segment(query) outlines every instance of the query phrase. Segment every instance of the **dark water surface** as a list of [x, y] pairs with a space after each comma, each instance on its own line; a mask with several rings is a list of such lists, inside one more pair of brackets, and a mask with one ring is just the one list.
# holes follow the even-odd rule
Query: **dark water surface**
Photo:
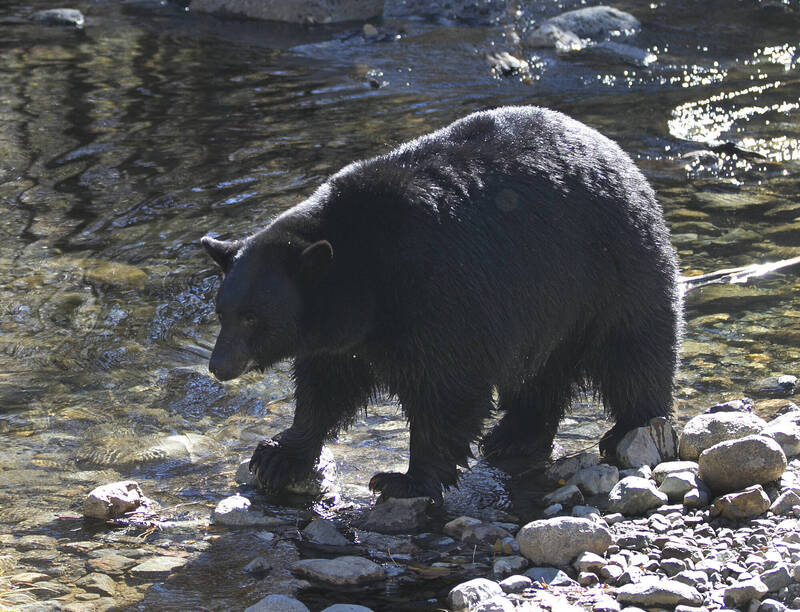
[[[210, 378], [205, 366], [217, 330], [212, 299], [219, 278], [197, 243], [208, 230], [224, 237], [246, 234], [307, 195], [329, 174], [354, 159], [371, 156], [473, 111], [504, 104], [541, 104], [567, 112], [622, 143], [658, 190], [687, 274], [800, 255], [800, 14], [749, 2], [622, 2], [645, 26], [631, 43], [655, 54], [658, 61], [645, 68], [586, 53], [568, 59], [546, 49], [523, 54], [531, 64], [530, 79], [493, 77], [483, 55], [493, 49], [508, 49], [503, 22], [525, 23], [578, 5], [544, 2], [515, 18], [501, 10], [484, 24], [439, 18], [395, 17], [383, 20], [378, 41], [364, 41], [359, 25], [311, 28], [218, 19], [155, 3], [96, 1], [75, 3], [88, 17], [83, 30], [37, 26], [28, 16], [49, 3], [9, 1], [0, 6], [0, 360], [0, 533], [86, 540], [95, 535], [79, 522], [57, 518], [79, 510], [85, 493], [98, 484], [131, 477], [164, 506], [186, 504], [175, 516], [206, 519], [209, 506], [234, 491], [232, 472], [260, 439], [289, 426], [293, 409], [288, 364], [223, 385]], [[752, 393], [759, 378], [796, 371], [800, 353], [800, 284], [792, 271], [740, 285], [709, 286], [690, 295], [682, 370], [676, 395], [679, 420], [716, 402]], [[295, 592], [288, 565], [299, 553], [288, 544], [271, 548], [272, 575], [261, 582], [241, 572], [242, 565], [263, 551], [252, 535], [236, 534], [217, 547], [202, 526], [158, 533], [155, 540], [201, 551], [184, 572], [165, 584], [120, 587], [119, 601], [144, 609], [241, 609], [269, 592]], [[399, 411], [388, 399], [331, 446], [341, 469], [342, 512], [357, 511], [372, 501], [365, 485], [374, 470], [405, 467], [407, 432]], [[449, 506], [449, 514], [510, 510], [525, 519], [524, 494], [481, 467], [470, 475]], [[607, 426], [597, 405], [581, 405], [562, 427], [561, 441], [569, 450], [589, 446]], [[369, 601], [377, 609], [423, 609], [441, 595], [439, 587], [407, 589], [392, 581]], [[82, 575], [84, 559], [63, 553], [64, 580]], [[707, 147], [724, 141], [759, 155], [712, 154]], [[298, 596], [310, 602], [354, 598], [306, 590]]]

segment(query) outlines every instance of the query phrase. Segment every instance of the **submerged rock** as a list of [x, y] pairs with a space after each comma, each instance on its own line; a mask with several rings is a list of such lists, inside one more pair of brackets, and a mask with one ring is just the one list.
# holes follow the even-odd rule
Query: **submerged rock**
[[293, 571], [307, 578], [334, 585], [361, 585], [385, 578], [385, 572], [381, 566], [367, 559], [354, 556], [343, 556], [332, 559], [307, 559], [296, 562], [292, 567]]
[[50, 9], [37, 11], [32, 14], [31, 18], [36, 21], [46, 25], [56, 25], [78, 27], [84, 26], [84, 16], [78, 9], [61, 8]]
[[193, 11], [212, 13], [237, 15], [257, 19], [295, 23], [329, 23], [349, 21], [362, 21], [383, 15], [384, 0], [192, 0], [190, 7]]
[[162, 579], [169, 575], [171, 572], [187, 563], [187, 559], [173, 556], [159, 556], [148, 559], [132, 568], [130, 571], [133, 575], [143, 578], [158, 580]]
[[236, 494], [220, 501], [212, 512], [211, 519], [212, 523], [220, 525], [240, 527], [249, 526], [266, 526], [271, 527], [286, 524], [286, 520], [268, 516], [256, 510], [250, 511], [251, 504], [250, 500], [240, 495]]

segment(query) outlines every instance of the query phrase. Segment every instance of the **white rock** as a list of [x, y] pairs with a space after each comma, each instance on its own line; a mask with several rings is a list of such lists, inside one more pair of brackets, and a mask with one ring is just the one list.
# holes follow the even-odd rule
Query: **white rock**
[[212, 523], [219, 525], [232, 526], [267, 526], [272, 527], [285, 524], [285, 520], [265, 515], [262, 511], [250, 511], [251, 504], [250, 500], [245, 497], [236, 494], [220, 501], [212, 512], [211, 519]]
[[737, 439], [721, 442], [703, 451], [699, 458], [699, 477], [713, 492], [726, 492], [739, 490], [750, 485], [766, 483], [780, 478], [787, 466], [787, 460], [778, 443], [773, 439], [757, 435], [752, 435]]
[[682, 472], [690, 472], [696, 475], [699, 473], [699, 465], [693, 461], [667, 461], [659, 464], [653, 469], [652, 476], [656, 483], [660, 485], [668, 474]]
[[615, 594], [620, 604], [630, 604], [647, 608], [673, 607], [679, 605], [690, 605], [695, 606], [703, 604], [703, 597], [695, 588], [677, 581], [668, 579], [662, 579], [656, 576], [644, 576], [640, 582], [626, 585], [617, 589]]
[[616, 449], [617, 460], [623, 468], [637, 468], [646, 465], [650, 467], [655, 466], [661, 462], [661, 457], [655, 442], [651, 436], [649, 427], [639, 427], [626, 433], [620, 441]]
[[609, 6], [599, 5], [568, 11], [547, 20], [546, 23], [552, 24], [571, 32], [582, 38], [596, 40], [611, 38], [634, 34], [640, 27], [639, 21], [632, 15]]
[[515, 612], [517, 608], [512, 602], [504, 597], [496, 597], [487, 601], [483, 601], [470, 608], [470, 612]]
[[635, 515], [642, 514], [648, 510], [667, 503], [668, 499], [667, 495], [658, 490], [652, 481], [634, 476], [629, 476], [619, 481], [609, 494], [609, 501], [608, 508], [610, 512], [617, 512], [627, 515]]
[[496, 582], [483, 578], [477, 578], [458, 585], [449, 591], [448, 600], [451, 607], [457, 610], [468, 608], [471, 609], [478, 603], [503, 595], [503, 590]]
[[683, 500], [686, 493], [694, 489], [700, 489], [700, 485], [696, 474], [689, 472], [678, 472], [667, 475], [659, 486], [659, 490], [667, 495], [670, 501], [674, 502]]
[[779, 444], [787, 457], [792, 457], [800, 454], [800, 411], [791, 411], [777, 417], [768, 423], [761, 433], [776, 440]]
[[332, 559], [306, 559], [295, 562], [292, 567], [293, 571], [305, 577], [333, 585], [359, 585], [385, 578], [385, 572], [381, 566], [365, 558], [352, 556], [343, 556]]
[[534, 521], [522, 527], [517, 535], [521, 553], [537, 565], [564, 566], [581, 553], [587, 551], [602, 555], [612, 543], [612, 538], [608, 528], [598, 522], [583, 518], [567, 517], [559, 517], [549, 519]]
[[703, 451], [721, 442], [759, 433], [766, 427], [767, 423], [763, 420], [751, 413], [735, 412], [718, 412], [698, 415], [686, 423], [681, 434], [679, 444], [679, 455], [681, 459], [696, 461]]
[[499, 585], [505, 593], [509, 594], [514, 593], [519, 593], [532, 586], [533, 580], [527, 576], [519, 575], [512, 575], [500, 582]]
[[768, 587], [758, 578], [754, 578], [749, 580], [738, 582], [724, 590], [724, 601], [727, 606], [735, 607], [739, 607], [768, 593]]
[[136, 510], [151, 511], [157, 508], [157, 504], [144, 496], [137, 482], [130, 481], [120, 481], [97, 487], [90, 492], [84, 502], [83, 511], [85, 517], [103, 519], [118, 518], [125, 514]]
[[309, 609], [300, 601], [284, 595], [273, 594], [267, 596], [250, 607], [246, 608], [244, 612], [309, 612]]
[[617, 467], [606, 464], [600, 464], [598, 465], [581, 469], [568, 480], [566, 484], [577, 486], [584, 495], [589, 496], [601, 494], [607, 494], [619, 480], [619, 471]]

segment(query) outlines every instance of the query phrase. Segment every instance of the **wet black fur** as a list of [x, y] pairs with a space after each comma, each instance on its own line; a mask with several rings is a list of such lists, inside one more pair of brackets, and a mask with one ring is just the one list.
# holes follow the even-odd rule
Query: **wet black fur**
[[496, 388], [503, 419], [482, 441], [483, 454], [498, 456], [549, 451], [555, 431], [579, 385], [590, 383], [616, 422], [600, 445], [612, 453], [621, 435], [651, 418], [670, 414], [673, 377], [677, 366], [682, 307], [676, 260], [660, 208], [644, 177], [615, 143], [565, 115], [535, 107], [508, 107], [469, 116], [374, 159], [350, 164], [323, 184], [309, 199], [279, 216], [264, 229], [240, 243], [203, 241], [226, 272], [217, 300], [222, 327], [209, 367], [221, 379], [235, 378], [253, 364], [264, 367], [282, 358], [293, 357], [297, 407], [292, 427], [257, 448], [250, 464], [264, 486], [280, 486], [311, 469], [324, 441], [346, 425], [377, 389], [397, 395], [410, 424], [410, 460], [407, 474], [376, 474], [370, 485], [387, 497], [428, 495], [440, 500], [442, 489], [457, 484], [457, 465], [465, 465], [492, 405], [492, 391]]

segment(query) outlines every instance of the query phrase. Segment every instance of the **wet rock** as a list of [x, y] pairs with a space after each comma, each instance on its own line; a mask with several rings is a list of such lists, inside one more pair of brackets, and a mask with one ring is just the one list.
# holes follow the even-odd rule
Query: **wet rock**
[[775, 398], [783, 398], [788, 397], [794, 394], [797, 388], [797, 377], [792, 375], [779, 375], [781, 376], [769, 377], [759, 381], [756, 391], [759, 395]]
[[50, 579], [50, 575], [37, 572], [24, 572], [7, 577], [9, 582], [14, 585], [24, 585]]
[[244, 612], [310, 612], [308, 608], [301, 602], [288, 596], [275, 594], [267, 596], [251, 606], [246, 608]]
[[90, 559], [87, 563], [87, 567], [90, 572], [94, 572], [106, 574], [118, 575], [123, 573], [138, 563], [129, 557], [112, 552], [109, 553], [97, 558]]
[[714, 500], [710, 511], [712, 516], [721, 516], [728, 519], [734, 520], [738, 519], [749, 518], [760, 515], [768, 510], [770, 505], [770, 501], [768, 496], [760, 485], [755, 485], [740, 492], [732, 493], [720, 497]]
[[510, 555], [519, 553], [519, 546], [515, 538], [509, 535], [500, 539], [495, 539], [491, 546], [492, 552], [501, 554]]
[[644, 576], [640, 582], [626, 585], [616, 590], [616, 597], [620, 604], [631, 604], [647, 608], [666, 607], [673, 607], [679, 605], [691, 605], [695, 606], [703, 604], [703, 596], [694, 588], [679, 581], [667, 579], [661, 579], [655, 576]]
[[331, 521], [323, 519], [313, 519], [302, 531], [304, 538], [308, 541], [318, 544], [333, 546], [344, 546], [350, 543], [337, 529]]
[[120, 517], [129, 512], [139, 511], [152, 512], [158, 504], [144, 496], [138, 484], [134, 481], [120, 481], [96, 487], [88, 494], [83, 506], [83, 513], [85, 517], [101, 519], [105, 520]]
[[770, 421], [760, 434], [774, 439], [781, 447], [784, 453], [788, 457], [792, 457], [800, 454], [800, 412], [796, 411], [790, 411]]
[[56, 539], [50, 536], [40, 535], [25, 535], [15, 540], [11, 540], [11, 542], [18, 551], [43, 550], [50, 550], [56, 547], [57, 541]]
[[362, 28], [362, 33], [365, 39], [369, 40], [375, 38], [379, 35], [379, 31], [373, 24], [365, 23]]
[[187, 563], [187, 559], [178, 557], [168, 556], [159, 556], [148, 559], [137, 565], [130, 570], [131, 574], [138, 577], [154, 580], [159, 580], [165, 578], [176, 569], [181, 567]]
[[750, 413], [730, 412], [722, 412], [710, 414], [701, 414], [689, 420], [684, 427], [679, 442], [679, 454], [681, 459], [686, 460], [696, 461], [702, 452], [718, 443], [760, 433], [768, 425], [765, 421]]
[[652, 467], [661, 462], [661, 457], [657, 447], [650, 433], [650, 427], [640, 427], [627, 432], [618, 445], [616, 451], [617, 459], [621, 467], [626, 468], [637, 468], [644, 465]]
[[332, 559], [308, 559], [299, 561], [293, 564], [292, 570], [304, 577], [333, 585], [360, 585], [385, 578], [385, 572], [381, 566], [364, 558], [352, 556], [343, 556]]
[[33, 20], [46, 25], [66, 26], [77, 27], [82, 27], [85, 21], [84, 16], [79, 10], [66, 8], [51, 9], [36, 11], [30, 16]]
[[769, 510], [776, 515], [782, 515], [789, 514], [792, 510], [794, 506], [800, 505], [800, 496], [795, 491], [787, 490], [780, 494], [778, 498], [770, 505]]
[[383, 533], [407, 533], [419, 530], [428, 520], [427, 511], [431, 503], [430, 499], [426, 497], [416, 498], [391, 498], [375, 506], [370, 512], [362, 526], [365, 530]]
[[652, 473], [652, 477], [659, 486], [668, 474], [683, 472], [690, 472], [696, 476], [699, 472], [699, 465], [693, 461], [666, 461], [656, 466]]
[[754, 484], [761, 484], [779, 479], [786, 469], [787, 460], [779, 444], [773, 439], [757, 435], [752, 435], [737, 439], [718, 443], [702, 452], [699, 458], [699, 477], [713, 492], [724, 492], [735, 491]]
[[706, 413], [731, 412], [753, 412], [753, 401], [749, 398], [742, 398], [717, 404], [706, 410]]
[[467, 608], [471, 610], [479, 603], [485, 601], [490, 600], [503, 594], [503, 590], [496, 582], [482, 578], [478, 578], [462, 583], [454, 587], [448, 594], [448, 602], [452, 608], [459, 610]]
[[502, 52], [490, 53], [486, 55], [486, 59], [490, 66], [493, 73], [502, 76], [508, 76], [527, 73], [529, 70], [529, 63], [523, 59], [518, 58], [503, 50]]
[[349, 0], [345, 1], [329, 0], [192, 0], [191, 10], [200, 12], [235, 15], [255, 19], [305, 24], [314, 23], [320, 24], [349, 21], [361, 21], [383, 16], [384, 0]]
[[76, 582], [77, 585], [88, 591], [102, 594], [110, 597], [114, 597], [116, 590], [116, 582], [108, 575], [96, 572], [91, 572]]
[[768, 593], [768, 587], [758, 578], [751, 579], [736, 583], [724, 590], [724, 604], [731, 607], [740, 607]]
[[584, 495], [589, 496], [601, 494], [607, 494], [619, 480], [619, 469], [615, 466], [604, 464], [597, 465], [581, 469], [568, 480], [567, 484], [577, 486]]
[[609, 494], [609, 502], [608, 507], [611, 512], [618, 512], [624, 515], [638, 515], [668, 502], [667, 495], [658, 490], [652, 481], [634, 476], [629, 476], [619, 481]]
[[640, 23], [634, 16], [609, 6], [600, 5], [568, 11], [550, 19], [545, 22], [556, 26], [564, 30], [572, 32], [581, 38], [595, 40], [595, 41], [632, 35], [640, 29]]
[[603, 554], [613, 541], [608, 528], [601, 524], [584, 518], [564, 517], [555, 518], [534, 521], [522, 527], [516, 537], [522, 554], [536, 564], [559, 566], [567, 564], [581, 553], [586, 551]]
[[236, 527], [261, 526], [273, 527], [286, 524], [285, 520], [268, 516], [257, 510], [251, 510], [251, 501], [245, 497], [236, 494], [220, 501], [212, 512], [211, 519], [213, 524]]
[[583, 504], [584, 500], [583, 496], [578, 487], [573, 484], [569, 484], [561, 487], [543, 497], [542, 502], [547, 505], [558, 504], [569, 507], [578, 504]]
[[577, 583], [569, 577], [565, 572], [553, 567], [535, 567], [526, 571], [523, 575], [540, 584], [540, 585], [559, 586], [573, 586]]
[[542, 511], [543, 518], [547, 518], [555, 516], [561, 513], [564, 509], [563, 505], [559, 503], [555, 503], [548, 506]]
[[600, 458], [598, 452], [587, 452], [562, 458], [555, 461], [545, 469], [545, 477], [554, 482], [565, 481], [576, 473], [581, 469], [599, 464]]
[[506, 530], [490, 523], [482, 523], [469, 525], [462, 531], [461, 540], [467, 544], [473, 545], [477, 545], [484, 548], [490, 548], [499, 543], [513, 538], [510, 533]]
[[644, 67], [649, 66], [657, 61], [657, 56], [648, 50], [622, 43], [610, 41], [604, 41], [599, 43], [587, 45], [580, 50], [579, 57], [594, 61], [608, 63], [619, 63], [634, 66]]
[[526, 34], [523, 40], [523, 44], [527, 47], [532, 48], [552, 48], [561, 53], [567, 53], [580, 50], [586, 45], [576, 34], [550, 23], [543, 23]]
[[493, 574], [500, 576], [507, 576], [517, 574], [527, 568], [529, 564], [526, 558], [519, 556], [509, 556], [505, 557], [500, 557], [495, 560], [493, 566]]
[[262, 556], [258, 556], [253, 559], [243, 567], [243, 572], [252, 574], [265, 575], [271, 570], [271, 564]]

